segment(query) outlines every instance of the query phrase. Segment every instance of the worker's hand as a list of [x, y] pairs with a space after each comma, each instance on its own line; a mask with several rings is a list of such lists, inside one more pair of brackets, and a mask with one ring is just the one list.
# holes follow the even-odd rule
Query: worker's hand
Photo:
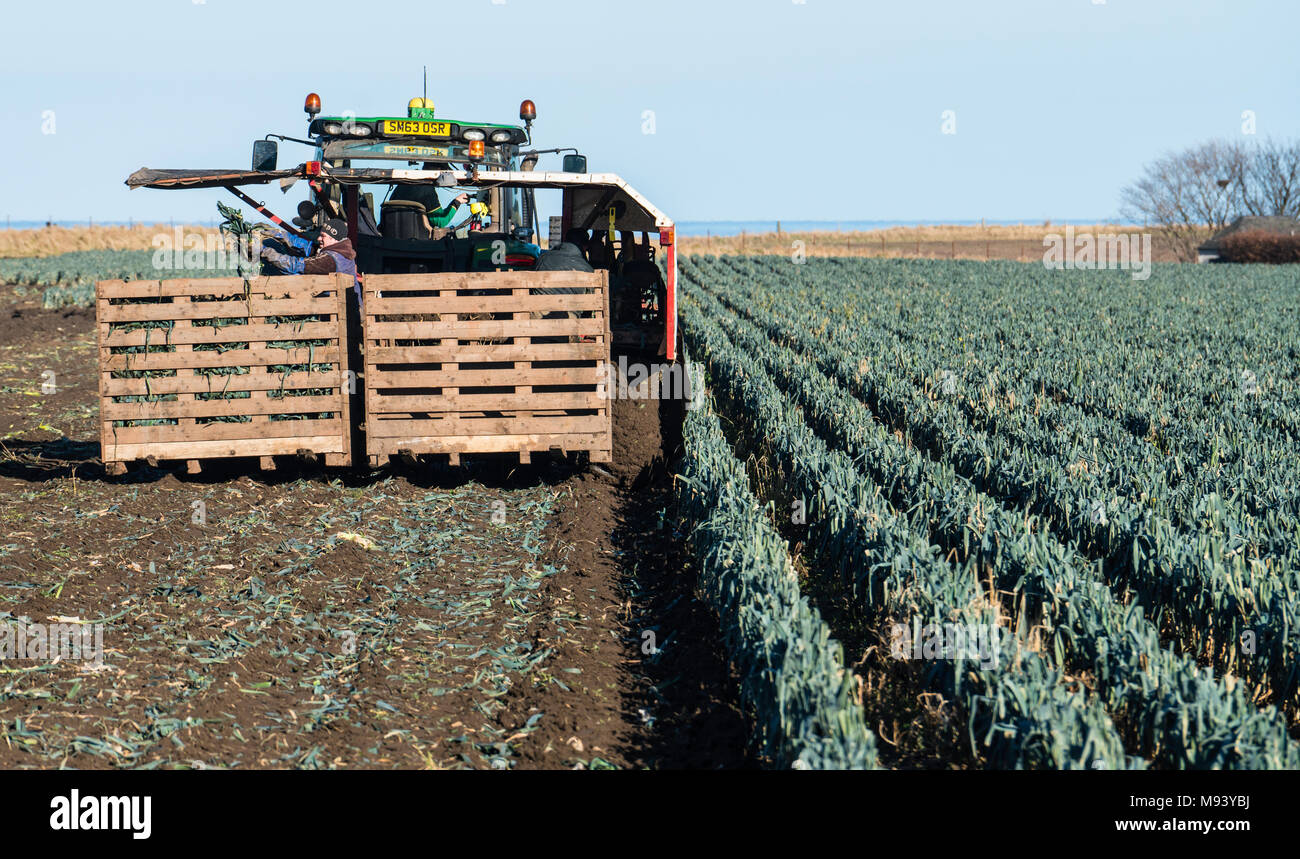
[[454, 199], [454, 203], [458, 206], [466, 205], [469, 201], [469, 195], [466, 193], [462, 193]]

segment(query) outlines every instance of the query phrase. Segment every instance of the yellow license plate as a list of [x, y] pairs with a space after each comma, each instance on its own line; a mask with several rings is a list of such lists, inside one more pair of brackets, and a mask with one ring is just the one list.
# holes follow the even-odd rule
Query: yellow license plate
[[382, 133], [392, 135], [439, 137], [449, 137], [451, 133], [451, 123], [439, 121], [415, 120], [383, 120]]

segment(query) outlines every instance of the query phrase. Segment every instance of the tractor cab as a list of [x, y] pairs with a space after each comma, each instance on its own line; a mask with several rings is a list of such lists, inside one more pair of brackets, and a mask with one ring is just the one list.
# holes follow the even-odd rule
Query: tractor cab
[[[532, 194], [521, 188], [458, 185], [448, 179], [422, 183], [387, 182], [374, 175], [377, 181], [354, 185], [314, 182], [312, 186], [318, 219], [333, 216], [347, 219], [360, 271], [389, 274], [410, 273], [516, 270], [532, 270], [542, 250], [535, 241], [535, 218], [530, 209]], [[519, 148], [531, 138], [528, 128], [490, 123], [449, 120], [436, 116], [432, 102], [422, 97], [410, 100], [405, 117], [314, 116], [308, 98], [309, 134], [316, 143], [315, 159], [328, 171], [359, 169], [363, 174], [386, 168], [408, 168], [444, 174], [463, 166], [474, 170], [511, 171], [521, 168]]]

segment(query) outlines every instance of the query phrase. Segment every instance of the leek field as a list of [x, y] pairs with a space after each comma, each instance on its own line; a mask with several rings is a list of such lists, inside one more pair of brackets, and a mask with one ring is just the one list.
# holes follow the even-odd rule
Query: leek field
[[[705, 367], [705, 407], [687, 413], [679, 494], [703, 592], [719, 609], [727, 648], [764, 752], [778, 767], [863, 767], [1253, 769], [1300, 767], [1296, 713], [1300, 698], [1300, 285], [1291, 267], [1159, 265], [1146, 282], [1119, 271], [1056, 271], [1014, 262], [691, 256], [682, 263], [682, 317], [690, 358]], [[899, 630], [943, 627], [989, 631], [997, 659], [980, 661], [967, 653], [896, 646]]]

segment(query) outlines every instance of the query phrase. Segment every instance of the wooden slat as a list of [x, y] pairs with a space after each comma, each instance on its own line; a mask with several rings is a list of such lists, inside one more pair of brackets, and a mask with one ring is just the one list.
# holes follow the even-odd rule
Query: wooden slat
[[514, 362], [524, 360], [536, 362], [552, 361], [605, 360], [608, 355], [608, 345], [596, 342], [516, 345], [512, 344], [472, 344], [460, 346], [418, 346], [388, 347], [367, 345], [367, 366], [382, 365], [445, 363], [458, 360], [462, 363]]
[[542, 313], [557, 311], [594, 311], [604, 309], [604, 297], [602, 293], [595, 292], [584, 294], [552, 294], [520, 296], [463, 296], [406, 298], [385, 296], [372, 298], [365, 311], [372, 316], [447, 313], [467, 314], [476, 313], [509, 313], [519, 311]]
[[116, 461], [130, 461], [153, 456], [159, 459], [196, 459], [277, 455], [294, 455], [300, 450], [308, 450], [318, 453], [344, 453], [343, 439], [339, 433], [320, 436], [302, 436], [246, 439], [112, 445], [107, 446], [107, 456]]
[[536, 337], [587, 336], [604, 335], [605, 323], [604, 319], [555, 319], [427, 321], [407, 322], [367, 322], [366, 340], [385, 339], [422, 339], [453, 338], [467, 340], [501, 338], [520, 336]]
[[397, 388], [488, 387], [528, 385], [535, 386], [560, 385], [596, 385], [604, 373], [596, 366], [573, 368], [513, 368], [469, 369], [462, 365], [458, 371], [430, 370], [370, 371], [367, 384], [374, 389]]
[[199, 440], [235, 440], [261, 437], [263, 431], [267, 437], [280, 437], [321, 436], [340, 433], [344, 425], [341, 418], [328, 419], [313, 419], [290, 421], [272, 421], [260, 427], [261, 432], [252, 432], [249, 425], [244, 423], [216, 423], [193, 427], [165, 426], [130, 427], [114, 427], [109, 434], [113, 443], [119, 445], [129, 444], [176, 443]]
[[589, 450], [598, 448], [603, 442], [605, 437], [603, 433], [585, 434], [556, 434], [475, 435], [426, 437], [420, 436], [384, 437], [368, 440], [367, 447], [372, 455], [393, 455], [405, 450], [414, 454], [441, 453], [484, 453], [517, 452], [524, 450], [545, 451], [554, 447], [566, 450]]
[[[98, 322], [98, 314], [109, 304], [106, 298], [97, 298], [96, 303], [97, 319], [96, 323], [97, 343], [97, 357], [100, 369], [98, 376], [99, 402], [104, 402], [106, 381], [109, 376], [103, 369], [109, 354], [108, 350], [104, 345], [104, 339], [109, 328], [108, 323]], [[110, 455], [108, 438], [113, 424], [101, 415], [99, 420], [101, 441], [101, 458], [109, 475], [120, 475], [126, 470], [123, 463], [114, 461], [115, 457]], [[97, 295], [100, 290], [97, 284]]]
[[237, 342], [260, 343], [270, 341], [333, 339], [338, 337], [339, 326], [337, 322], [320, 322], [210, 326], [191, 326], [168, 331], [161, 329], [109, 330], [102, 345], [106, 347], [150, 346], [192, 344], [211, 344]]
[[[172, 279], [157, 281], [101, 281], [96, 284], [96, 297], [105, 299], [152, 298], [186, 295], [190, 296], [225, 295], [244, 297], [246, 287], [245, 280], [240, 277]], [[293, 298], [318, 296], [323, 293], [334, 294], [340, 289], [340, 281], [335, 275], [302, 275], [304, 276], [254, 277], [249, 279], [247, 285], [248, 294], [277, 298], [286, 297]], [[350, 282], [345, 288], [351, 288]]]
[[[543, 383], [534, 379], [529, 382], [521, 382], [515, 390], [519, 394], [531, 394], [534, 385]], [[533, 376], [532, 362], [515, 362], [514, 367], [525, 377]], [[515, 416], [516, 420], [520, 423], [532, 420], [536, 410], [519, 411]], [[521, 301], [527, 301], [529, 289], [519, 288], [513, 291], [512, 298]], [[513, 314], [513, 319], [523, 319], [530, 318], [530, 313], [526, 311], [520, 311]], [[515, 338], [517, 344], [523, 346], [531, 344], [531, 338], [525, 337]], [[525, 462], [526, 453], [521, 453], [521, 463]], [[516, 428], [515, 432], [526, 432], [521, 428]], [[604, 295], [598, 296], [603, 302]], [[594, 379], [590, 384], [596, 384]]]
[[[171, 320], [172, 331], [184, 335], [193, 330], [191, 320]], [[197, 425], [193, 417], [187, 415], [178, 418], [178, 426], [183, 430], [189, 431]], [[175, 353], [185, 354], [193, 352], [193, 346], [186, 343], [174, 346]], [[191, 367], [177, 371], [177, 378], [194, 378], [194, 372]], [[193, 297], [186, 295], [173, 298], [174, 305], [188, 305]], [[193, 438], [203, 438], [200, 434]]]
[[185, 319], [244, 318], [277, 316], [327, 315], [338, 312], [334, 298], [304, 298], [273, 300], [264, 299], [236, 300], [217, 302], [184, 303], [180, 302], [164, 303], [109, 305], [104, 310], [102, 321], [113, 323], [178, 320]]
[[101, 414], [108, 420], [142, 420], [229, 416], [339, 412], [342, 407], [338, 395], [324, 396], [299, 396], [279, 398], [257, 397], [223, 400], [178, 400], [174, 401], [117, 403], [109, 401], [101, 404]]
[[189, 393], [223, 393], [258, 390], [282, 390], [336, 388], [345, 384], [338, 369], [314, 373], [299, 372], [284, 374], [275, 373], [203, 376], [118, 379], [110, 378], [103, 380], [103, 397], [138, 396]]
[[[458, 316], [453, 313], [441, 313], [438, 318], [444, 322], [458, 322]], [[440, 392], [446, 396], [455, 396], [460, 391], [455, 386], [448, 386]], [[459, 368], [459, 363], [450, 362], [443, 365], [442, 369], [448, 372], [456, 372]], [[455, 338], [445, 338], [441, 340], [441, 345], [455, 348], [458, 344]], [[439, 301], [448, 299], [453, 293], [447, 289], [438, 293]], [[375, 329], [381, 327], [376, 321]], [[375, 336], [382, 336], [377, 331]]]
[[[517, 409], [506, 412], [499, 410], [478, 410], [465, 409], [452, 412], [439, 413], [431, 415], [427, 412], [384, 412], [375, 416], [377, 420], [387, 423], [396, 420], [429, 421], [442, 420], [454, 417], [468, 420], [503, 419], [514, 421], [521, 412]], [[534, 414], [539, 417], [548, 417], [552, 418], [572, 416], [573, 409], [534, 409]]]
[[597, 288], [605, 285], [604, 272], [553, 271], [549, 272], [473, 272], [414, 274], [368, 274], [365, 279], [365, 292], [368, 303], [370, 295], [382, 292], [393, 294], [407, 291], [534, 288], [570, 286], [584, 288]]
[[[440, 412], [530, 409], [593, 409], [608, 405], [598, 392], [547, 392], [487, 394], [397, 395], [385, 395], [372, 391], [367, 396], [367, 412], [376, 416], [388, 412]], [[295, 399], [313, 399], [304, 397]]]
[[590, 434], [604, 432], [609, 419], [601, 415], [572, 416], [563, 414], [551, 417], [511, 418], [484, 418], [446, 417], [439, 419], [390, 420], [377, 418], [368, 423], [367, 432], [377, 438], [429, 436], [433, 437], [462, 435], [475, 436], [522, 434]]
[[211, 351], [181, 353], [171, 352], [110, 354], [106, 356], [102, 369], [106, 372], [159, 370], [187, 368], [241, 367], [289, 364], [339, 364], [341, 359], [338, 346], [313, 348], [277, 349], [265, 348], [228, 350], [223, 352]]

